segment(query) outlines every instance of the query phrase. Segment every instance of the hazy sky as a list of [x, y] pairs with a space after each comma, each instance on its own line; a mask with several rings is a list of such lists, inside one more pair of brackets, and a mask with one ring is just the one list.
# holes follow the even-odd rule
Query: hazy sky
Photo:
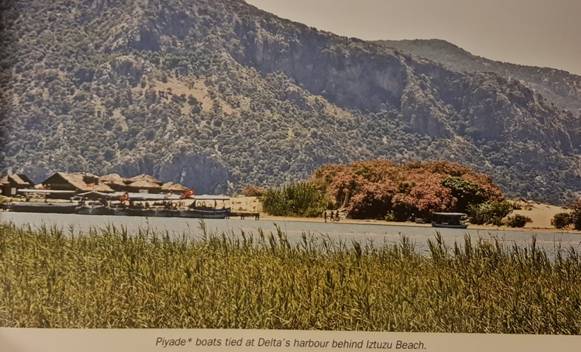
[[474, 54], [498, 60], [530, 65], [554, 67], [581, 75], [581, 0], [247, 0], [247, 2], [276, 15], [338, 34], [366, 39], [424, 39], [433, 38], [444, 39], [460, 46]]

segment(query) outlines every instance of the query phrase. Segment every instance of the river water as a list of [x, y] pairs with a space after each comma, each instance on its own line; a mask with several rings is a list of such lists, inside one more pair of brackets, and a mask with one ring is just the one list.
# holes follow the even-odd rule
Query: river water
[[[277, 225], [284, 232], [291, 243], [301, 241], [303, 234], [316, 237], [321, 236], [349, 243], [354, 240], [375, 245], [392, 244], [401, 242], [402, 235], [409, 238], [419, 252], [428, 251], [427, 240], [434, 237], [436, 229], [425, 226], [396, 226], [380, 224], [350, 224], [295, 221], [280, 221], [245, 219], [205, 219], [204, 223], [209, 233], [228, 233], [238, 237], [243, 230], [246, 234], [258, 234], [259, 229], [268, 234], [276, 231]], [[151, 230], [161, 233], [167, 233], [173, 238], [185, 237], [194, 239], [199, 238], [202, 232], [200, 219], [174, 218], [153, 218], [118, 216], [100, 216], [69, 214], [55, 214], [0, 212], [0, 222], [21, 225], [29, 225], [35, 228], [42, 226], [55, 226], [69, 232], [77, 234], [85, 232], [90, 229], [97, 229], [112, 225], [119, 228], [124, 227], [131, 233], [135, 233], [139, 230]], [[581, 234], [542, 230], [536, 231], [466, 229], [449, 229], [439, 228], [437, 230], [449, 246], [456, 242], [463, 243], [465, 234], [469, 234], [473, 240], [479, 239], [490, 240], [497, 239], [505, 246], [517, 245], [523, 247], [530, 246], [534, 235], [537, 240], [537, 246], [545, 249], [551, 257], [559, 246], [565, 249], [571, 247], [581, 252]]]

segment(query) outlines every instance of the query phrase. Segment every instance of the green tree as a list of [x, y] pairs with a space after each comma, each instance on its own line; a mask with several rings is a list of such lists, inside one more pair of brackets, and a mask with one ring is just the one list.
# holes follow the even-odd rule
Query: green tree
[[267, 189], [262, 198], [263, 208], [269, 214], [277, 216], [294, 216], [317, 217], [326, 209], [327, 203], [325, 195], [313, 184], [309, 182], [299, 182], [276, 188]]
[[450, 189], [453, 195], [457, 200], [456, 210], [463, 212], [467, 211], [468, 207], [478, 205], [485, 201], [485, 194], [481, 187], [471, 182], [455, 176], [448, 176], [442, 183], [443, 186]]
[[498, 201], [486, 202], [479, 205], [473, 205], [469, 206], [467, 210], [469, 215], [470, 222], [474, 224], [493, 224], [499, 226], [502, 224], [502, 219], [512, 212], [514, 208], [513, 204], [508, 201], [504, 200], [502, 201]]
[[559, 213], [555, 215], [551, 221], [552, 225], [559, 229], [562, 229], [566, 227], [571, 224], [572, 224], [572, 215], [569, 213], [562, 212], [564, 213]]

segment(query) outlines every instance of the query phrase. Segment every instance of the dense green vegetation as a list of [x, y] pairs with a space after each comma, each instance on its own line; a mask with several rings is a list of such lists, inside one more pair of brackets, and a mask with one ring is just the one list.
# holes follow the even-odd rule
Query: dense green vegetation
[[572, 218], [570, 213], [562, 212], [564, 213], [559, 213], [555, 215], [551, 221], [551, 224], [557, 228], [558, 229], [562, 229], [573, 223]]
[[470, 218], [470, 222], [474, 224], [493, 224], [498, 226], [502, 225], [502, 220], [514, 210], [514, 206], [511, 202], [506, 200], [500, 201], [494, 201], [477, 204], [473, 206], [469, 206], [468, 213]]
[[516, 215], [509, 216], [506, 220], [506, 224], [510, 227], [518, 227], [522, 228], [523, 227], [528, 223], [532, 221], [533, 220], [528, 217], [520, 214], [514, 214]]
[[448, 249], [439, 237], [429, 240], [429, 255], [419, 255], [405, 238], [398, 244], [377, 248], [354, 243], [348, 245], [304, 236], [302, 242], [290, 245], [283, 233], [230, 236], [209, 233], [201, 241], [171, 240], [163, 235], [144, 232], [132, 236], [123, 230], [107, 229], [73, 237], [58, 230], [45, 228], [36, 231], [0, 224], [0, 327], [101, 328], [243, 328], [365, 330], [450, 332], [569, 334], [581, 334], [581, 257], [572, 250], [551, 260], [532, 243], [529, 249], [504, 248], [498, 243], [471, 242], [468, 238], [462, 245]]
[[307, 182], [298, 182], [289, 184], [281, 187], [268, 189], [262, 194], [261, 198], [264, 211], [271, 215], [280, 216], [294, 216], [319, 217], [328, 207], [329, 202], [325, 194], [318, 189], [313, 183]]
[[560, 229], [566, 228], [571, 225], [575, 230], [581, 230], [581, 197], [572, 205], [570, 212], [556, 214], [551, 221], [552, 225]]
[[562, 111], [520, 82], [490, 73], [461, 73], [375, 43], [332, 35], [264, 13], [239, 0], [190, 0], [109, 2], [17, 0], [3, 3], [0, 41], [0, 89], [0, 133], [0, 170], [25, 171], [37, 181], [57, 170], [130, 175], [145, 173], [182, 183], [202, 193], [238, 191], [243, 185], [274, 186], [304, 178], [323, 164], [378, 158], [400, 161], [438, 159], [458, 161], [490, 175], [509, 195], [560, 202], [579, 190], [579, 126], [571, 113]]

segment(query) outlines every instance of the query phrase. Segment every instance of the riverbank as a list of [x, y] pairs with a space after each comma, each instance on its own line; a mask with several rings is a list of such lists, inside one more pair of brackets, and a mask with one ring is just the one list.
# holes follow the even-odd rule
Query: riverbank
[[[485, 225], [479, 225], [469, 224], [469, 230], [525, 232], [531, 233], [546, 232], [581, 234], [581, 231], [575, 230], [571, 228], [563, 229], [557, 229], [551, 225], [551, 220], [555, 214], [569, 211], [569, 209], [557, 206], [532, 202], [521, 202], [521, 209], [515, 211], [510, 215], [519, 214], [529, 217], [532, 221], [528, 223], [522, 228], [514, 228], [505, 226]], [[272, 216], [264, 212], [261, 203], [257, 197], [247, 197], [240, 196], [231, 198], [230, 203], [232, 211], [237, 212], [256, 212], [260, 214], [259, 218], [265, 221], [280, 222], [325, 223], [323, 218]], [[327, 218], [327, 224], [364, 225], [375, 225], [402, 228], [400, 227], [421, 228], [432, 228], [431, 224], [424, 224], [412, 222], [402, 222], [366, 219], [357, 219], [341, 218], [341, 221], [331, 221]], [[63, 200], [51, 200], [51, 202], [58, 204], [69, 204], [71, 201]]]
[[[468, 228], [478, 230], [491, 230], [500, 231], [504, 230], [519, 231], [537, 232], [541, 230], [572, 233], [581, 233], [581, 231], [577, 231], [572, 229], [557, 229], [551, 225], [551, 220], [556, 214], [571, 211], [564, 207], [534, 202], [529, 202], [519, 201], [521, 209], [513, 211], [511, 215], [520, 214], [528, 217], [532, 220], [522, 228], [513, 228], [505, 226], [483, 225], [476, 225], [470, 224]], [[294, 221], [324, 223], [324, 218], [291, 217], [273, 216], [263, 213], [261, 205], [257, 197], [233, 197], [232, 202], [233, 210], [248, 211], [259, 211], [261, 219], [276, 221]], [[338, 222], [332, 223], [353, 224], [369, 224], [390, 226], [431, 227], [431, 224], [420, 224], [412, 222], [401, 222], [366, 219], [349, 219], [343, 218]]]
[[[557, 229], [552, 226], [542, 227], [529, 224], [522, 228], [516, 228], [504, 226], [484, 225], [477, 225], [469, 224], [468, 229], [472, 230], [509, 231], [536, 233], [540, 231], [549, 232], [562, 233], [581, 234], [581, 231], [570, 229]], [[396, 227], [425, 228], [432, 228], [438, 230], [438, 228], [433, 228], [431, 224], [425, 224], [410, 222], [399, 222], [378, 220], [360, 219], [342, 219], [339, 221], [327, 221], [327, 223], [337, 224], [372, 225], [376, 225]], [[323, 218], [288, 217], [272, 216], [266, 214], [261, 214], [260, 219], [278, 222], [293, 221], [311, 223], [325, 223]]]

